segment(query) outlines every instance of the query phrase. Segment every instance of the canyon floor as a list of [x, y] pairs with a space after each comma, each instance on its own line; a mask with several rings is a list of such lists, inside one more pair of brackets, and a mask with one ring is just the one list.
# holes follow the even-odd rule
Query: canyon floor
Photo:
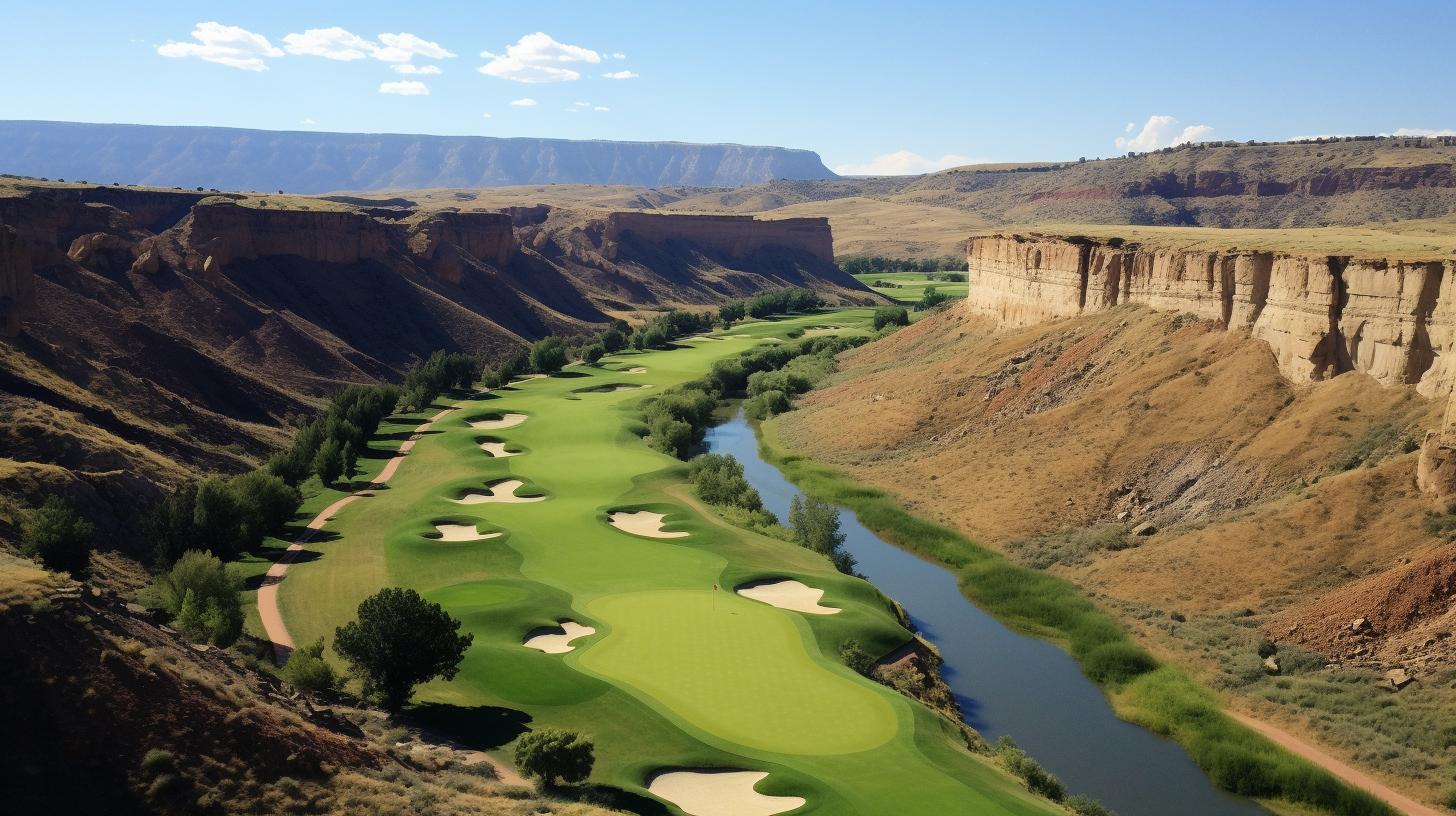
[[[1285, 380], [1267, 344], [1192, 317], [1124, 305], [1104, 312], [1009, 330], [952, 308], [881, 341], [845, 354], [833, 383], [804, 397], [798, 409], [776, 420], [784, 443], [899, 498], [911, 512], [940, 521], [1024, 564], [1052, 571], [1084, 587], [1158, 653], [1195, 671], [1235, 707], [1286, 727], [1421, 799], [1434, 800], [1451, 780], [1451, 727], [1439, 727], [1456, 701], [1456, 660], [1446, 599], [1456, 553], [1430, 530], [1429, 518], [1444, 518], [1416, 486], [1417, 444], [1426, 430], [1438, 427], [1445, 405], [1355, 373], [1300, 387]], [[1385, 688], [1385, 672], [1399, 666], [1419, 679], [1397, 692]], [[1278, 649], [1278, 675], [1263, 665], [1267, 639]]]

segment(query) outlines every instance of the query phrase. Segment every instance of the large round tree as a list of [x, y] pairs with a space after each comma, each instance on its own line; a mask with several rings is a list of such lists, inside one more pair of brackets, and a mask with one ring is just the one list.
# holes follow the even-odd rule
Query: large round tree
[[439, 604], [428, 602], [412, 589], [387, 587], [364, 601], [358, 607], [357, 620], [335, 630], [334, 649], [350, 663], [352, 672], [362, 681], [366, 696], [377, 698], [389, 711], [396, 711], [408, 702], [416, 685], [437, 677], [453, 679], [474, 635], [458, 633], [461, 622], [449, 616]]

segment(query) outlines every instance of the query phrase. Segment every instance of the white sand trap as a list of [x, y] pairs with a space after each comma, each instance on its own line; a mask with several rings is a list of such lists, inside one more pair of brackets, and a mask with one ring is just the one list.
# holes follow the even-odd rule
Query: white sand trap
[[508, 451], [504, 442], [484, 442], [480, 444], [480, 448], [489, 455], [496, 458], [505, 458], [519, 455], [523, 452], [517, 451]]
[[543, 496], [524, 497], [515, 495], [515, 491], [524, 485], [523, 481], [513, 479], [500, 482], [489, 486], [485, 492], [479, 491], [473, 491], [468, 493], [461, 498], [452, 500], [456, 503], [468, 505], [484, 503], [525, 503], [542, 501], [547, 497]]
[[472, 421], [468, 423], [471, 427], [480, 430], [497, 430], [515, 427], [523, 423], [529, 416], [518, 413], [505, 413], [497, 419], [492, 419]]
[[632, 374], [642, 374], [647, 372], [647, 368], [639, 366], [637, 367], [633, 367], [625, 370], [625, 373]]
[[646, 511], [615, 511], [609, 513], [609, 524], [631, 534], [649, 537], [666, 539], [686, 537], [690, 534], [684, 531], [668, 532], [661, 529], [665, 515]]
[[773, 816], [802, 807], [807, 802], [803, 797], [768, 796], [754, 791], [754, 786], [768, 776], [767, 772], [720, 770], [674, 771], [659, 774], [650, 781], [648, 789], [651, 793], [672, 803], [691, 816]]
[[695, 336], [686, 338], [686, 342], [714, 342], [723, 340], [725, 338], [704, 336]]
[[650, 388], [652, 384], [613, 384], [592, 388], [586, 389], [581, 393], [612, 393]]
[[439, 540], [449, 542], [463, 542], [485, 540], [498, 537], [503, 534], [498, 532], [486, 533], [481, 533], [476, 525], [436, 524], [435, 529], [440, 533]]
[[822, 605], [818, 601], [823, 597], [824, 591], [804, 584], [796, 580], [780, 580], [774, 581], [751, 582], [735, 589], [739, 595], [780, 608], [810, 614], [828, 615], [839, 613], [841, 609]]
[[570, 644], [572, 640], [594, 634], [596, 630], [592, 627], [582, 625], [570, 620], [562, 621], [555, 627], [547, 627], [530, 632], [522, 645], [549, 654], [559, 654], [571, 651], [576, 648]]

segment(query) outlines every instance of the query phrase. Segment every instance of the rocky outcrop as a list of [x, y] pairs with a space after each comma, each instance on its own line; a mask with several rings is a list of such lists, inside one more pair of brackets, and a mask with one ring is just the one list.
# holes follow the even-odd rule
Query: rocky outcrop
[[408, 228], [406, 242], [410, 253], [422, 263], [434, 265], [442, 278], [457, 283], [463, 279], [464, 271], [472, 260], [488, 264], [498, 268], [506, 266], [517, 250], [511, 216], [505, 213], [440, 211], [431, 213]]
[[633, 212], [619, 212], [609, 215], [606, 227], [604, 257], [615, 258], [621, 243], [629, 234], [649, 243], [662, 244], [677, 241], [703, 247], [733, 258], [743, 258], [765, 248], [775, 247], [804, 253], [819, 261], [831, 264], [834, 259], [830, 226], [826, 218], [797, 218], [762, 220], [750, 216], [686, 215]]
[[186, 265], [193, 271], [218, 271], [235, 260], [279, 256], [294, 256], [317, 263], [352, 264], [367, 260], [382, 260], [389, 255], [393, 228], [364, 214], [348, 210], [287, 210], [246, 207], [224, 198], [200, 202], [179, 226], [185, 237]]
[[13, 337], [19, 334], [24, 321], [34, 315], [36, 307], [34, 279], [29, 251], [19, 238], [14, 228], [0, 224], [0, 336]]
[[[1160, 310], [1190, 313], [1267, 341], [1282, 371], [1293, 382], [1318, 381], [1348, 371], [1364, 372], [1386, 385], [1412, 385], [1425, 396], [1449, 399], [1456, 381], [1456, 294], [1446, 282], [1456, 275], [1456, 262], [1445, 260], [1418, 261], [1306, 255], [1246, 250], [1219, 252], [1150, 248], [1114, 239], [1012, 234], [971, 238], [967, 248], [970, 289], [965, 308], [1014, 327], [1134, 303]], [[1420, 469], [1423, 488], [1441, 495], [1456, 493], [1456, 411], [1451, 411], [1443, 428], [1426, 439]]]

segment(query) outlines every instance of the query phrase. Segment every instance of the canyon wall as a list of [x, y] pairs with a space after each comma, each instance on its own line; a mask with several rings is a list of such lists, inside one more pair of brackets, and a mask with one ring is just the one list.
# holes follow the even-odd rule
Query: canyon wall
[[28, 248], [24, 246], [14, 228], [0, 224], [0, 336], [13, 337], [19, 333], [24, 320], [32, 316], [35, 310], [35, 295], [34, 280]]
[[[1368, 374], [1387, 386], [1410, 385], [1427, 397], [1450, 400], [1456, 379], [1456, 292], [1448, 281], [1456, 274], [1456, 262], [1356, 258], [1344, 255], [1316, 256], [1252, 250], [1206, 251], [1148, 248], [1115, 239], [1009, 234], [971, 238], [967, 245], [969, 293], [964, 309], [1015, 327], [1135, 303], [1159, 310], [1190, 313], [1267, 341], [1285, 377], [1300, 383], [1322, 380], [1351, 370]], [[1422, 487], [1441, 494], [1456, 492], [1456, 410], [1451, 410], [1443, 427], [1428, 436], [1422, 452]]]
[[620, 243], [629, 233], [644, 241], [660, 244], [675, 241], [684, 241], [736, 258], [743, 258], [761, 249], [776, 247], [803, 252], [825, 263], [833, 263], [832, 235], [827, 218], [795, 218], [760, 220], [750, 216], [722, 215], [686, 215], [637, 212], [617, 212], [609, 215], [605, 235], [606, 245], [604, 253], [608, 258], [614, 257]]

